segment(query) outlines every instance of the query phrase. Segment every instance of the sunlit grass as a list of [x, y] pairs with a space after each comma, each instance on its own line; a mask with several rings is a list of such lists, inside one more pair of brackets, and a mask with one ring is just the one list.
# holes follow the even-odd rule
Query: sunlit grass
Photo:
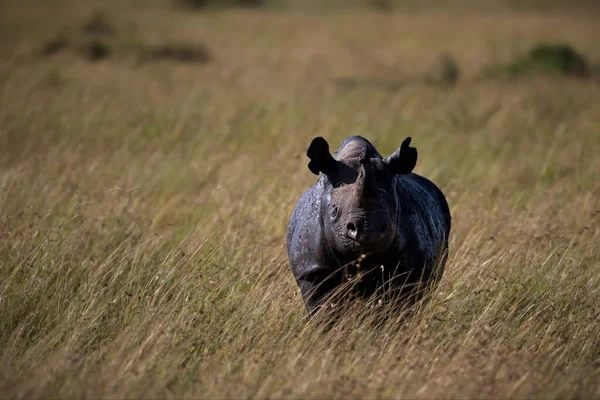
[[[191, 38], [208, 46], [214, 56], [207, 64], [193, 65], [164, 60], [140, 64], [121, 56], [94, 63], [65, 52], [44, 59], [34, 50], [61, 28], [57, 26], [21, 25], [18, 31], [2, 31], [0, 70], [0, 391], [4, 397], [347, 398], [518, 397], [591, 398], [600, 396], [600, 182], [600, 96], [598, 81], [537, 76], [511, 81], [480, 78], [486, 64], [540, 40], [569, 40], [595, 63], [600, 59], [596, 38], [600, 32], [594, 16], [464, 13], [419, 15], [262, 13], [236, 10], [193, 15], [156, 4], [152, 7], [111, 9], [118, 40], [156, 42]], [[380, 325], [380, 311], [357, 305], [328, 332], [309, 322], [288, 265], [284, 239], [289, 215], [301, 192], [316, 180], [308, 170], [305, 150], [313, 136], [325, 136], [333, 148], [351, 134], [364, 134], [387, 156], [409, 135], [420, 152], [416, 172], [433, 179], [447, 195], [453, 218], [449, 260], [439, 287], [409, 317], [383, 309], [389, 318]], [[417, 81], [389, 90], [364, 84], [346, 88], [334, 84], [339, 76], [395, 81], [418, 76], [441, 51], [453, 52], [461, 68], [461, 79], [455, 88], [436, 87]], [[95, 5], [84, 1], [61, 15], [64, 26], [79, 26]], [[20, 10], [14, 21], [25, 21], [26, 12], [14, 4], [6, 10]], [[44, 21], [45, 16], [32, 11], [31, 20]]]

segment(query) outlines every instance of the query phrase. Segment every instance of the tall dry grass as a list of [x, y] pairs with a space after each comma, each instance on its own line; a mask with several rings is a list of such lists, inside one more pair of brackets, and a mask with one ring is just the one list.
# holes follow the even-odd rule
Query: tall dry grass
[[[35, 49], [62, 27], [73, 33], [96, 4], [80, 1], [67, 9], [41, 5], [34, 9], [12, 2], [2, 14], [0, 83], [0, 392], [3, 398], [45, 397], [172, 398], [401, 398], [596, 398], [600, 396], [600, 87], [597, 81], [534, 76], [510, 82], [479, 78], [478, 70], [542, 40], [568, 40], [598, 63], [600, 26], [592, 11], [586, 15], [510, 13], [346, 14], [339, 15], [226, 11], [194, 14], [171, 8], [127, 6], [109, 10], [118, 32], [113, 45], [140, 41], [185, 40], [208, 45], [214, 57], [206, 66], [166, 61], [139, 64], [122, 55], [93, 63], [68, 52], [41, 59]], [[447, 195], [453, 216], [449, 261], [439, 287], [410, 319], [395, 314], [382, 326], [374, 326], [378, 315], [368, 308], [355, 309], [327, 333], [307, 321], [305, 311], [288, 266], [284, 240], [288, 218], [298, 196], [316, 179], [306, 168], [305, 150], [312, 136], [325, 136], [334, 147], [351, 134], [365, 134], [387, 155], [409, 134], [421, 155], [415, 171], [435, 181]], [[441, 88], [412, 81], [402, 85], [340, 87], [333, 82], [340, 77], [373, 78], [393, 82], [416, 76], [442, 51], [451, 51], [459, 61], [464, 76], [456, 88]]]

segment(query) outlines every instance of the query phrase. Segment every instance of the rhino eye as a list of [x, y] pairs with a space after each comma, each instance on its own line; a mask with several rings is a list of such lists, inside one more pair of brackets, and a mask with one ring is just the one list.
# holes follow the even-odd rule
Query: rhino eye
[[337, 205], [333, 205], [335, 206], [332, 206], [330, 214], [330, 219], [333, 223], [334, 222], [339, 218], [339, 209]]

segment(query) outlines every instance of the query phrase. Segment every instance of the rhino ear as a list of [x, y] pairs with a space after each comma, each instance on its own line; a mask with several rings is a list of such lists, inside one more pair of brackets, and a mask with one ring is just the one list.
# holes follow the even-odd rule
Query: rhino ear
[[416, 148], [410, 147], [411, 137], [407, 137], [396, 151], [388, 157], [384, 159], [385, 164], [390, 168], [393, 173], [398, 174], [407, 174], [413, 171], [416, 164], [418, 154]]
[[307, 151], [307, 155], [311, 160], [308, 165], [308, 167], [313, 174], [317, 175], [321, 172], [325, 174], [331, 173], [334, 169], [336, 165], [336, 161], [329, 152], [329, 146], [326, 140], [321, 137], [315, 137], [312, 141]]

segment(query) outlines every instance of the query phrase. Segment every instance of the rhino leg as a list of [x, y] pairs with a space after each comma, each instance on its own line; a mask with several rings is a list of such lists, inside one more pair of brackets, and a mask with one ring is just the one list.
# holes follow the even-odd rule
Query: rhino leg
[[332, 293], [339, 286], [340, 277], [335, 274], [334, 275], [322, 273], [319, 271], [312, 271], [312, 272], [303, 276], [298, 279], [298, 284], [306, 307], [308, 312], [312, 316], [320, 309], [326, 299], [327, 295]]

